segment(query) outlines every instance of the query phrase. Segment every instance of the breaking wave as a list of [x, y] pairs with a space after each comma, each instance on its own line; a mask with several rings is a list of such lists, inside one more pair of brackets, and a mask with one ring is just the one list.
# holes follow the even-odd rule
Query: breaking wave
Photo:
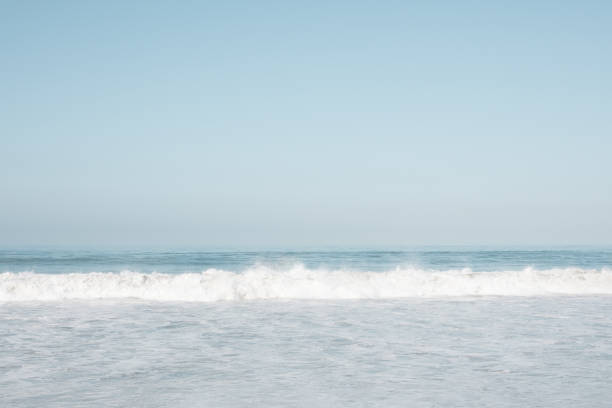
[[399, 268], [383, 272], [370, 272], [343, 270], [309, 269], [301, 265], [296, 265], [290, 268], [281, 270], [260, 266], [237, 272], [209, 269], [200, 273], [167, 274], [124, 271], [117, 273], [98, 273], [43, 274], [31, 272], [10, 272], [0, 273], [0, 301], [51, 301], [69, 299], [138, 299], [160, 301], [199, 301], [203, 302], [266, 299], [374, 299], [424, 297], [507, 296], [612, 294], [612, 270], [571, 268], [539, 270], [530, 268], [518, 271], [474, 272], [468, 269], [458, 270], [436, 271], [413, 268]]

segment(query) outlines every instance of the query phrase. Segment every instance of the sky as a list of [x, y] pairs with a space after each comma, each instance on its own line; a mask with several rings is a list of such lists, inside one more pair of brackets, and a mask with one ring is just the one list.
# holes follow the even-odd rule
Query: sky
[[612, 2], [604, 1], [311, 1], [307, 2], [235, 1], [0, 1], [0, 247], [39, 245], [241, 247], [468, 245], [611, 245], [612, 239]]

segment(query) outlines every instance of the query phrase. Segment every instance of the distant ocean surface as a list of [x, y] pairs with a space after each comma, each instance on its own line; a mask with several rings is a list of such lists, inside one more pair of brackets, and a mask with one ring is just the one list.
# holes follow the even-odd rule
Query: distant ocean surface
[[426, 248], [410, 250], [228, 251], [0, 250], [0, 407], [240, 407], [244, 406], [281, 407], [379, 406], [384, 407], [549, 407], [609, 407], [612, 393], [612, 248]]

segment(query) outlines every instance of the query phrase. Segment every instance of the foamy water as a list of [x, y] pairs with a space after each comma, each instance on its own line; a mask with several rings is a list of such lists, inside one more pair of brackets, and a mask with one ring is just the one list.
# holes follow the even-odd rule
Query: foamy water
[[229, 301], [263, 299], [375, 299], [421, 297], [490, 296], [582, 295], [593, 294], [612, 294], [612, 269], [601, 269], [563, 268], [540, 270], [530, 268], [518, 271], [504, 271], [474, 272], [468, 269], [460, 270], [436, 271], [417, 269], [398, 269], [380, 272], [342, 270], [308, 269], [299, 264], [288, 269], [276, 269], [265, 267], [257, 267], [238, 272], [210, 269], [200, 273], [188, 273], [170, 274], [123, 271], [119, 273], [99, 273], [41, 274], [26, 272], [15, 273], [7, 272], [0, 274], [0, 301], [45, 301], [79, 299], [123, 299], [128, 298], [163, 301], [200, 301], [207, 302], [223, 300]]
[[22, 408], [131, 407], [451, 407], [608, 407], [612, 396], [612, 251], [579, 249], [549, 251], [483, 250], [358, 252], [214, 252], [0, 251], [0, 407]]

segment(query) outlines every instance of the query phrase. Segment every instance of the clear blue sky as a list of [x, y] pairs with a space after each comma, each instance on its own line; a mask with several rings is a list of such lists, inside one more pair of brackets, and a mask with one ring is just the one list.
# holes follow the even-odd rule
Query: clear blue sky
[[612, 238], [612, 1], [435, 1], [429, 2], [385, 1], [238, 2], [228, 1], [4, 1], [0, 1], [0, 151], [0, 246], [26, 245], [355, 246], [446, 244], [611, 244]]

